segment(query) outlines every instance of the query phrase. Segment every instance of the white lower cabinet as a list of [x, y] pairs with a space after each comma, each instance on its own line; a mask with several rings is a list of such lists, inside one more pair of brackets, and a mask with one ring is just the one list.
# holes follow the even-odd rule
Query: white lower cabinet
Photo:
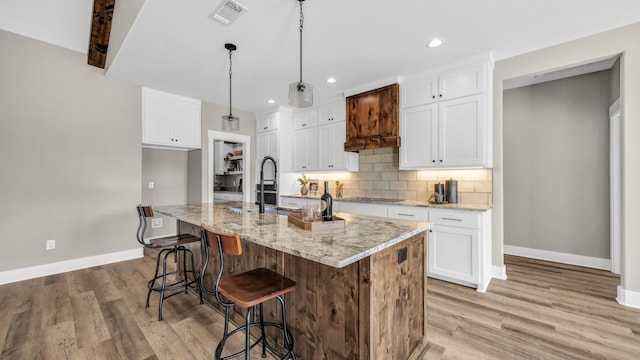
[[491, 268], [491, 211], [477, 212], [458, 210], [429, 210], [429, 220], [433, 224], [428, 237], [428, 253], [427, 272], [428, 276], [477, 288], [478, 292], [485, 292], [492, 277]]

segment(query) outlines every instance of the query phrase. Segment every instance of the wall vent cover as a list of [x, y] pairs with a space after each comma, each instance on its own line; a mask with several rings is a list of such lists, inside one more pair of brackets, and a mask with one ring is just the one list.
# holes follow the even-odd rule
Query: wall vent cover
[[235, 1], [231, 0], [225, 0], [209, 17], [227, 26], [234, 22], [237, 18], [247, 10], [247, 8], [241, 4]]

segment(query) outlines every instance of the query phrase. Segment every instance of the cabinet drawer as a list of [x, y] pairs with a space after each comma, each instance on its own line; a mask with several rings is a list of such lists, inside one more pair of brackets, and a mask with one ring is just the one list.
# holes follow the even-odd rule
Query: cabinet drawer
[[281, 197], [280, 205], [297, 208], [301, 208], [307, 205], [307, 199], [297, 198], [285, 197]]
[[429, 221], [429, 212], [427, 208], [414, 207], [408, 206], [388, 206], [388, 216], [389, 218], [409, 220], [422, 221]]
[[429, 220], [435, 225], [441, 225], [461, 227], [472, 228], [480, 228], [480, 215], [476, 213], [467, 211], [455, 211], [433, 210], [429, 210]]
[[340, 212], [350, 213], [354, 214], [370, 216], [387, 217], [387, 206], [374, 204], [370, 204], [349, 202], [341, 202], [340, 207]]

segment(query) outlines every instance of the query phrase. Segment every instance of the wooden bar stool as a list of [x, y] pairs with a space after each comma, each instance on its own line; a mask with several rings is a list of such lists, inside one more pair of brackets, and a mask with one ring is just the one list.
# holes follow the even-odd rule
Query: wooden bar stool
[[[199, 238], [195, 236], [187, 234], [182, 234], [151, 239], [148, 243], [143, 237], [147, 227], [147, 218], [154, 217], [153, 207], [138, 205], [137, 210], [139, 216], [140, 222], [137, 232], [137, 239], [140, 244], [148, 248], [162, 249], [158, 252], [154, 277], [147, 283], [148, 291], [146, 302], [146, 306], [148, 309], [151, 292], [154, 291], [159, 292], [159, 299], [158, 320], [162, 320], [162, 310], [164, 300], [183, 291], [188, 294], [189, 289], [199, 291], [200, 303], [203, 304], [203, 297], [200, 285], [200, 273], [196, 271], [194, 259], [192, 251], [184, 246], [185, 244], [199, 242]], [[174, 255], [174, 262], [177, 262], [178, 256], [182, 256], [182, 262], [175, 271], [167, 272], [167, 259], [170, 255]], [[163, 259], [162, 272], [163, 273], [159, 274], [161, 258]], [[173, 275], [180, 275], [174, 280], [167, 278]], [[190, 261], [190, 268], [187, 262], [187, 254]], [[157, 280], [160, 284], [156, 285]], [[174, 281], [170, 283], [166, 282]]]
[[[240, 256], [243, 252], [239, 235], [222, 233], [202, 224], [202, 245], [205, 250], [205, 257], [200, 278], [204, 280], [204, 275], [209, 262], [211, 250], [218, 252], [219, 262], [219, 269], [214, 290], [207, 289], [204, 281], [201, 281], [202, 288], [205, 293], [216, 296], [217, 301], [225, 310], [225, 317], [224, 334], [216, 348], [215, 359], [220, 360], [229, 359], [245, 354], [245, 359], [250, 359], [250, 351], [257, 343], [262, 343], [262, 357], [266, 357], [266, 349], [283, 359], [296, 359], [293, 349], [293, 339], [286, 326], [286, 309], [283, 295], [294, 290], [296, 286], [295, 282], [273, 271], [263, 268], [256, 269], [226, 277], [222, 277], [224, 269], [224, 255]], [[222, 357], [223, 346], [229, 337], [241, 330], [245, 330], [245, 349], [229, 356]], [[264, 321], [263, 310], [263, 303], [276, 298], [281, 305], [282, 317], [282, 324]], [[268, 343], [265, 331], [266, 326], [276, 327], [282, 330], [287, 353], [283, 354], [277, 351], [272, 345]], [[235, 306], [246, 308], [245, 326], [240, 326], [229, 333], [230, 310]], [[251, 345], [250, 329], [255, 326], [260, 326], [261, 336]], [[256, 307], [259, 307], [259, 320], [256, 322]], [[253, 321], [251, 317], [253, 309]]]

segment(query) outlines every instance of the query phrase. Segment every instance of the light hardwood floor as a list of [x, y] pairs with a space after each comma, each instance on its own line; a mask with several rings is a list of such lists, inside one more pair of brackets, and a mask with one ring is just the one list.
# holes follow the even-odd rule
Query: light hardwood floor
[[[506, 256], [508, 281], [493, 280], [487, 293], [479, 294], [472, 289], [432, 279], [428, 281], [428, 313], [430, 349], [424, 359], [640, 359], [640, 311], [618, 305], [615, 301], [616, 288], [619, 278], [607, 272], [521, 258]], [[0, 286], [0, 359], [211, 359], [222, 330], [223, 317], [207, 305], [200, 305], [196, 296], [178, 295], [165, 302], [164, 321], [157, 321], [157, 297], [152, 295], [152, 306], [145, 310], [146, 282], [154, 265], [153, 257], [145, 258]], [[229, 345], [232, 351], [241, 348], [243, 342], [239, 339]], [[252, 358], [260, 359], [259, 351], [253, 351]]]

